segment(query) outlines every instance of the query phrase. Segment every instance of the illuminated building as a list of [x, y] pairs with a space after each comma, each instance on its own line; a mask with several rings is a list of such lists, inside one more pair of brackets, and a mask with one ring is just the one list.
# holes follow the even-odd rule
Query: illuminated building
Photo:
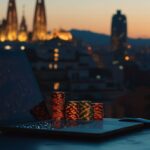
[[112, 49], [115, 53], [117, 57], [120, 56], [122, 56], [123, 55], [125, 50], [126, 50], [128, 45], [127, 42], [127, 20], [125, 15], [122, 15], [121, 11], [119, 10], [118, 9], [117, 14], [114, 15], [112, 19], [112, 24], [111, 39]]
[[25, 17], [23, 14], [21, 24], [20, 25], [20, 29], [18, 35], [18, 40], [21, 42], [26, 42], [28, 39], [28, 31], [26, 23]]
[[[23, 14], [21, 22], [19, 29], [18, 28], [18, 22], [16, 5], [15, 0], [9, 0], [8, 7], [7, 16], [6, 20], [2, 21], [0, 24], [0, 41], [4, 42], [5, 41], [14, 41], [25, 42], [29, 40], [36, 41], [43, 41], [48, 40], [59, 39], [65, 41], [72, 41], [73, 39], [73, 37], [71, 33], [63, 29], [55, 30], [50, 33], [47, 32], [47, 22], [46, 15], [45, 4], [44, 0], [37, 0], [36, 4], [34, 17], [33, 24], [33, 30], [31, 34], [29, 36], [28, 31], [25, 16], [24, 14]], [[56, 58], [55, 60], [57, 60]]]
[[0, 23], [0, 42], [5, 42], [6, 40], [6, 24], [7, 24], [6, 20], [2, 19], [4, 20]]
[[9, 0], [8, 6], [7, 17], [7, 26], [6, 33], [6, 37], [8, 41], [15, 41], [17, 40], [18, 28], [18, 24], [17, 13], [15, 0]]
[[33, 26], [33, 35], [32, 40], [35, 41], [41, 40], [42, 41], [47, 39], [47, 23], [46, 16], [45, 5], [44, 0], [37, 0], [35, 11]]
[[62, 29], [58, 30], [55, 30], [50, 34], [47, 36], [47, 39], [50, 40], [57, 38], [64, 41], [71, 41], [73, 38], [72, 34], [69, 32]]

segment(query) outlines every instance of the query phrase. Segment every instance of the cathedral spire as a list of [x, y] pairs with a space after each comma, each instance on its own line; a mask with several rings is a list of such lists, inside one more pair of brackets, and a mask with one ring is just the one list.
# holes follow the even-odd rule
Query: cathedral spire
[[20, 31], [24, 31], [27, 32], [27, 26], [25, 16], [25, 6], [23, 6], [22, 16], [22, 20], [20, 26]]
[[32, 40], [34, 41], [41, 40], [46, 40], [47, 38], [47, 22], [46, 17], [45, 4], [44, 0], [37, 0], [35, 11], [33, 26], [33, 36]]
[[25, 17], [25, 6], [23, 6], [23, 12], [21, 13], [23, 13], [22, 17], [22, 21], [21, 22], [18, 36], [18, 40], [22, 42], [26, 42], [28, 39], [28, 31]]
[[9, 0], [7, 14], [7, 32], [6, 30], [7, 34], [7, 40], [9, 41], [13, 41], [17, 40], [18, 25], [18, 22], [17, 13], [15, 0]]

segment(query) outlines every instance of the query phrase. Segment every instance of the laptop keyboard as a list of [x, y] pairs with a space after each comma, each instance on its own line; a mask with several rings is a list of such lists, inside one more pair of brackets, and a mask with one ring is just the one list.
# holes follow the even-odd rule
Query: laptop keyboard
[[19, 124], [15, 126], [10, 126], [13, 128], [34, 130], [48, 130], [50, 131], [60, 129], [60, 130], [65, 129], [72, 128], [76, 128], [83, 129], [81, 128], [87, 129], [91, 129], [95, 128], [100, 129], [103, 127], [103, 121], [97, 122], [98, 121], [86, 122], [80, 121], [76, 122], [72, 121], [67, 122], [65, 121], [43, 121], [41, 122], [36, 122], [21, 124]]
[[28, 123], [24, 124], [16, 125], [15, 128], [26, 129], [34, 129], [38, 130], [36, 129], [43, 130], [47, 130], [52, 128], [51, 123], [52, 125], [51, 121], [44, 121], [42, 122], [37, 122], [33, 123], [32, 121], [32, 123]]

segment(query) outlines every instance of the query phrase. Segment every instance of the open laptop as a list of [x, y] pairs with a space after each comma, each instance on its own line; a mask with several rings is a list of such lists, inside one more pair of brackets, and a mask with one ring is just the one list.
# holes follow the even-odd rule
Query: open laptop
[[60, 122], [50, 121], [52, 120], [46, 121], [42, 121], [40, 122], [35, 120], [35, 119], [30, 112], [32, 108], [43, 100], [42, 96], [32, 71], [31, 65], [28, 60], [24, 52], [0, 51], [0, 131], [10, 133], [16, 134], [17, 133], [21, 133], [29, 135], [34, 134], [46, 135], [54, 137], [66, 137], [67, 135], [73, 137], [80, 137], [84, 136], [86, 138], [91, 137], [101, 137], [129, 131], [141, 128], [143, 124], [134, 122], [121, 122], [116, 119], [105, 119], [102, 121], [80, 122], [68, 122], [64, 121]]
[[32, 108], [37, 104], [43, 100], [38, 86], [32, 72], [31, 65], [28, 61], [26, 56], [24, 52], [4, 51], [0, 51], [0, 122], [1, 124], [6, 123], [14, 123], [20, 121], [31, 121], [34, 119], [30, 113], [31, 108]]

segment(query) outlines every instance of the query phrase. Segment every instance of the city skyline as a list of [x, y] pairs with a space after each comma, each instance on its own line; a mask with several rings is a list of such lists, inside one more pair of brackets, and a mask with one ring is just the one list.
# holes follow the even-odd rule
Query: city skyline
[[[150, 23], [150, 19], [147, 18], [149, 17], [150, 18], [150, 12], [148, 8], [150, 2], [142, 3], [142, 0], [135, 0], [131, 1], [127, 0], [124, 2], [117, 0], [112, 0], [111, 2], [108, 0], [96, 1], [98, 0], [83, 0], [79, 2], [77, 1], [79, 0], [73, 1], [75, 0], [65, 0], [61, 1], [55, 0], [45, 0], [48, 24], [48, 30], [52, 30], [55, 28], [63, 28], [67, 30], [69, 30], [73, 28], [80, 29], [89, 30], [100, 33], [109, 34], [110, 36], [111, 28], [111, 18], [114, 13], [115, 13], [117, 9], [121, 9], [123, 13], [127, 16], [128, 22], [128, 33], [129, 37], [138, 37], [149, 38], [150, 36], [150, 29], [149, 31]], [[35, 9], [36, 0], [28, 1], [30, 0], [16, 0], [17, 6], [19, 24], [21, 22], [22, 10], [24, 4], [25, 6], [25, 13], [27, 20], [27, 24], [29, 28], [29, 30], [32, 30], [34, 13]], [[8, 6], [8, 0], [1, 0], [0, 5], [0, 19], [5, 18], [6, 18], [6, 13]], [[136, 6], [131, 4], [135, 4], [135, 1], [136, 1]]]

